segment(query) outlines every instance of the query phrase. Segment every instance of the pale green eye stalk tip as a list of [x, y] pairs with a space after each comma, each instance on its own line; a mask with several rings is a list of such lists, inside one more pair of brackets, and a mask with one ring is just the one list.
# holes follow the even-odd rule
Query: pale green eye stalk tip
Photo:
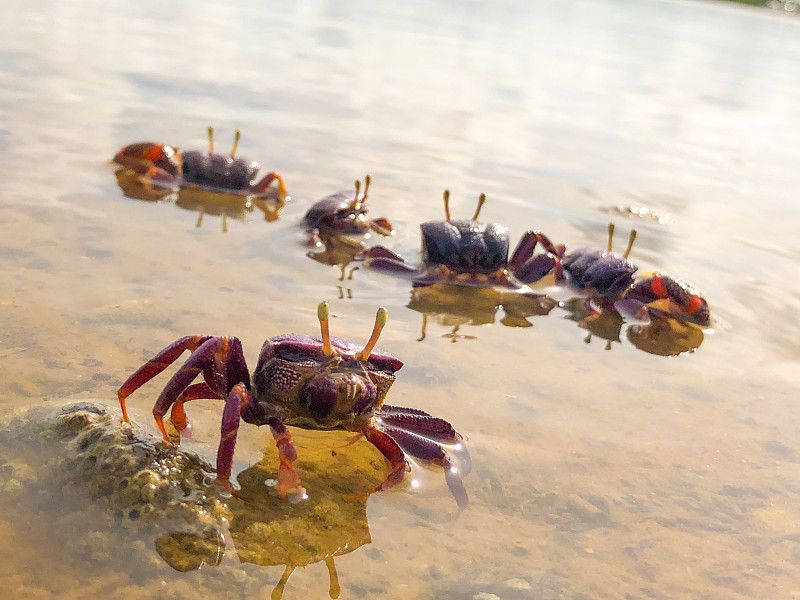
[[376, 320], [380, 327], [384, 327], [388, 320], [388, 310], [384, 307], [380, 307], [377, 312]]
[[329, 307], [327, 301], [321, 301], [318, 306], [318, 318], [320, 322], [327, 321], [329, 317]]

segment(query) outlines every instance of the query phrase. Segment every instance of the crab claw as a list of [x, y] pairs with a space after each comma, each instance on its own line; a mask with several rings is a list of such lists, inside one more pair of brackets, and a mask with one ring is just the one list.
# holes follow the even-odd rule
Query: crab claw
[[[557, 280], [560, 272], [560, 260], [564, 253], [566, 247], [559, 245], [554, 245], [545, 234], [539, 231], [532, 230], [525, 233], [518, 243], [508, 263], [508, 267], [516, 279], [525, 284], [530, 284], [536, 282], [555, 269]], [[540, 254], [534, 254], [537, 244], [541, 244], [546, 252]]]
[[113, 158], [113, 162], [135, 171], [143, 165], [151, 166], [173, 177], [179, 177], [182, 172], [182, 159], [180, 151], [173, 146], [148, 142], [130, 144], [122, 148]]
[[557, 260], [550, 254], [539, 254], [522, 265], [512, 272], [515, 278], [519, 280], [521, 283], [528, 284], [537, 282], [554, 269]]
[[178, 430], [181, 438], [193, 438], [193, 428], [190, 422], [187, 422], [184, 428]]
[[381, 217], [382, 218], [371, 219], [371, 228], [377, 233], [381, 235], [386, 236], [394, 235], [396, 231], [392, 224], [388, 219]]
[[699, 291], [690, 283], [656, 272], [636, 281], [626, 292], [623, 300], [633, 303], [638, 303], [641, 307], [640, 311], [641, 315], [656, 318], [667, 316], [702, 327], [708, 327], [711, 323], [710, 313], [707, 301]]

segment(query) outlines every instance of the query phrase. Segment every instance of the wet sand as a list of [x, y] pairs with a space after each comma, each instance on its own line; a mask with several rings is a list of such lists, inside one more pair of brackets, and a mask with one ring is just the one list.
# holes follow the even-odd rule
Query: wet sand
[[[0, 26], [0, 55], [7, 85], [0, 97], [0, 355], [2, 418], [35, 405], [81, 397], [114, 404], [119, 383], [155, 352], [183, 334], [238, 335], [252, 367], [264, 338], [284, 332], [316, 333], [316, 303], [330, 301], [335, 336], [366, 340], [377, 305], [388, 306], [391, 319], [379, 345], [407, 361], [389, 398], [446, 418], [465, 434], [475, 466], [466, 483], [472, 504], [458, 519], [440, 472], [414, 469], [422, 485], [372, 496], [366, 508], [372, 542], [336, 560], [344, 597], [474, 599], [480, 592], [507, 598], [790, 598], [800, 593], [796, 571], [800, 558], [799, 424], [794, 399], [799, 377], [796, 209], [800, 88], [795, 77], [800, 23], [764, 11], [722, 4], [663, 2], [572, 2], [451, 7], [422, 1], [392, 8], [307, 2], [294, 8], [179, 3], [168, 9], [148, 2], [134, 9], [84, 0], [66, 8], [55, 2], [12, 3], [19, 17]], [[716, 325], [695, 352], [668, 358], [639, 351], [623, 333], [609, 351], [559, 307], [528, 320], [532, 327], [505, 327], [501, 308], [484, 326], [438, 318], [430, 312], [424, 341], [419, 341], [423, 314], [411, 308], [409, 284], [361, 269], [341, 282], [339, 269], [308, 260], [298, 222], [311, 202], [370, 172], [372, 207], [399, 229], [388, 245], [411, 258], [419, 248], [418, 222], [442, 217], [441, 189], [450, 187], [454, 214], [469, 215], [481, 190], [489, 197], [481, 217], [510, 224], [513, 241], [532, 226], [573, 247], [603, 244], [611, 207], [644, 206], [671, 219], [663, 224], [613, 209], [619, 230], [634, 226], [641, 232], [631, 257], [644, 269], [661, 268], [695, 282], [709, 298]], [[133, 598], [266, 597], [284, 570], [225, 561], [219, 568], [180, 574], [167, 567], [144, 541], [128, 537], [135, 566], [119, 566], [92, 552], [94, 533], [80, 516], [64, 516], [54, 503], [49, 514], [3, 513], [1, 577], [14, 598], [84, 598], [113, 593]], [[217, 128], [219, 144], [241, 126], [240, 153], [284, 174], [293, 199], [271, 223], [258, 210], [222, 224], [219, 216], [184, 209], [173, 202], [143, 202], [123, 197], [107, 160], [125, 143], [151, 139], [199, 149], [209, 123]], [[193, 447], [213, 459], [221, 412], [217, 402], [197, 401]], [[328, 571], [318, 562], [291, 575], [284, 598], [326, 597]], [[270, 444], [265, 431], [243, 427], [235, 469], [256, 463]], [[166, 373], [131, 396], [136, 422], [154, 432], [149, 408], [168, 377]], [[535, 288], [561, 301], [571, 296], [545, 281]], [[63, 530], [26, 530], [30, 518]], [[65, 556], [58, 540], [76, 543], [75, 556]], [[314, 432], [297, 432], [303, 443], [313, 444]]]

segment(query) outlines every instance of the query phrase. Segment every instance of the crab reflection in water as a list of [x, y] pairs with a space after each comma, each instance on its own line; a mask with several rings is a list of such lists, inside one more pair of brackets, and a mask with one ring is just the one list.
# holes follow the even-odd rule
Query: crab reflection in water
[[180, 208], [200, 213], [195, 226], [200, 229], [205, 215], [218, 216], [222, 217], [222, 231], [227, 233], [227, 218], [243, 221], [258, 208], [264, 215], [264, 221], [273, 222], [277, 220], [289, 197], [281, 198], [277, 192], [271, 195], [265, 194], [257, 198], [231, 193], [193, 188], [182, 188], [178, 190], [153, 186], [141, 180], [138, 174], [123, 167], [115, 172], [117, 183], [125, 197], [148, 202], [158, 202], [173, 203]]
[[118, 184], [126, 197], [148, 201], [175, 200], [180, 208], [201, 212], [195, 227], [200, 227], [204, 214], [221, 215], [223, 232], [227, 231], [227, 217], [242, 219], [256, 207], [264, 212], [266, 221], [275, 221], [281, 209], [289, 199], [282, 177], [273, 171], [257, 181], [260, 164], [235, 156], [242, 133], [237, 129], [231, 153], [227, 154], [214, 152], [213, 128], [209, 126], [208, 131], [209, 152], [195, 151], [182, 152], [177, 148], [169, 145], [147, 142], [130, 144], [121, 149], [111, 161], [120, 166], [115, 173]]
[[532, 327], [529, 317], [547, 315], [557, 305], [556, 301], [545, 295], [503, 290], [491, 287], [471, 287], [446, 283], [437, 283], [429, 286], [413, 288], [407, 307], [423, 314], [421, 337], [416, 341], [423, 341], [426, 337], [427, 322], [429, 317], [441, 325], [453, 328], [451, 332], [443, 336], [455, 342], [459, 339], [474, 339], [475, 336], [459, 333], [462, 325], [482, 326], [494, 323], [497, 311], [502, 309], [504, 314], [500, 321], [503, 325], [511, 327]]
[[347, 267], [356, 260], [366, 247], [364, 236], [356, 237], [317, 232], [317, 238], [319, 243], [307, 252], [307, 256], [320, 264], [339, 267], [341, 271], [338, 281], [352, 280], [354, 271], [358, 270], [359, 266], [351, 267], [348, 271]]
[[[213, 527], [201, 532], [174, 531], [162, 535], [155, 540], [156, 550], [165, 562], [178, 571], [185, 572], [221, 564], [227, 554], [234, 554], [239, 562], [265, 566], [286, 566], [271, 595], [272, 600], [280, 600], [291, 575], [298, 568], [324, 561], [329, 575], [329, 597], [336, 598], [341, 594], [334, 558], [350, 553], [371, 542], [366, 510], [367, 495], [351, 495], [362, 489], [366, 481], [375, 487], [382, 481], [383, 460], [365, 444], [358, 444], [341, 451], [330, 449], [342, 446], [343, 438], [339, 432], [318, 432], [311, 436], [298, 436], [295, 442], [308, 462], [304, 467], [306, 481], [315, 491], [309, 501], [289, 504], [278, 497], [268, 477], [278, 469], [278, 458], [268, 451], [260, 462], [240, 473], [236, 479], [241, 487], [240, 495], [227, 501], [231, 514], [226, 531]], [[226, 549], [226, 536], [230, 540], [233, 550]]]

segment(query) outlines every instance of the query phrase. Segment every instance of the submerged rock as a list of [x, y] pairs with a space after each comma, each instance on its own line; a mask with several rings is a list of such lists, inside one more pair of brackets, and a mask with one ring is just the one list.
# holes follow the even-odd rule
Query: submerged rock
[[61, 407], [38, 407], [0, 428], [0, 452], [7, 449], [14, 458], [10, 465], [16, 476], [4, 483], [3, 490], [14, 488], [21, 493], [23, 489], [69, 487], [82, 490], [88, 500], [108, 508], [115, 517], [123, 517], [131, 521], [155, 523], [166, 519], [205, 526], [216, 525], [230, 514], [225, 502], [215, 496], [213, 468], [196, 454], [167, 446], [148, 434], [120, 422], [120, 416], [102, 405], [86, 402], [81, 402]]
[[385, 477], [383, 459], [369, 444], [357, 444], [339, 452], [331, 449], [344, 443], [340, 432], [299, 432], [295, 439], [310, 497], [306, 502], [292, 503], [278, 496], [271, 482], [278, 468], [278, 456], [271, 444], [260, 462], [237, 475], [241, 495], [232, 498], [217, 485], [213, 467], [196, 453], [169, 446], [136, 427], [121, 423], [120, 411], [87, 401], [65, 406], [35, 408], [8, 423], [0, 424], [0, 506], [8, 517], [22, 522], [38, 521], [54, 530], [55, 543], [74, 543], [76, 560], [116, 568], [128, 558], [142, 559], [148, 545], [173, 569], [184, 572], [221, 564], [234, 547], [237, 561], [265, 566], [286, 565], [272, 598], [279, 598], [294, 568], [324, 560], [330, 574], [330, 596], [337, 597], [339, 590], [333, 558], [371, 542], [366, 514], [367, 490], [374, 489]]

